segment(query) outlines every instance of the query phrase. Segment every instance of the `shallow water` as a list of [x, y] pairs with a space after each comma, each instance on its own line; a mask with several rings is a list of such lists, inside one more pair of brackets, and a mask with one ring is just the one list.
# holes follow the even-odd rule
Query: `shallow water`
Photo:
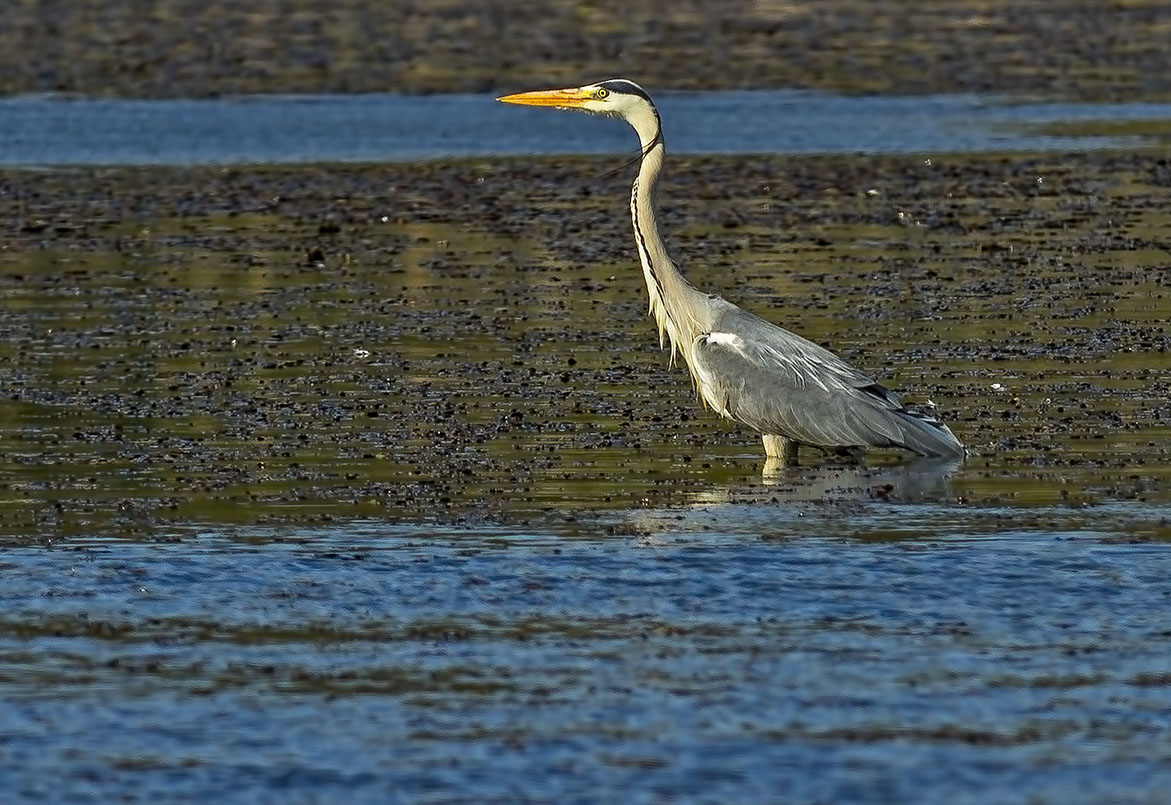
[[[387, 95], [261, 96], [205, 100], [66, 99], [49, 96], [24, 96], [0, 100], [0, 165], [168, 165], [394, 161], [492, 155], [620, 153], [631, 149], [629, 131], [614, 122], [499, 105], [489, 95]], [[726, 91], [656, 94], [673, 151], [698, 154], [917, 153], [1108, 148], [1152, 142], [1150, 135], [1166, 134], [1171, 103], [1098, 104], [1043, 103], [972, 95], [905, 97], [845, 97], [805, 91]]]
[[1166, 377], [1171, 371], [1164, 169], [1156, 159], [1115, 154], [942, 159], [675, 160], [664, 190], [671, 241], [691, 278], [826, 344], [921, 401], [930, 397], [973, 453], [961, 467], [875, 453], [862, 468], [823, 462], [763, 475], [756, 437], [704, 413], [656, 344], [621, 214], [625, 179], [602, 177], [609, 160], [233, 171], [10, 173], [0, 193], [16, 226], [0, 255], [0, 357], [6, 367], [0, 407], [0, 735], [0, 788], [43, 801], [420, 799], [917, 801], [1158, 802], [1171, 783], [1171, 512]]
[[886, 504], [851, 513], [711, 505], [611, 514], [612, 537], [581, 538], [560, 530], [456, 529], [357, 522], [337, 528], [173, 532], [167, 546], [85, 540], [60, 548], [7, 551], [0, 628], [6, 749], [0, 764], [10, 792], [51, 801], [104, 802], [131, 790], [142, 799], [308, 800], [352, 796], [361, 801], [461, 796], [559, 801], [683, 798], [867, 802], [1156, 801], [1171, 783], [1171, 614], [1171, 557], [1165, 544], [1135, 540], [1164, 528], [1170, 510], [1123, 506], [1110, 513], [1127, 527], [1084, 526], [1066, 510], [1037, 512], [1046, 525], [1019, 524], [1013, 511], [984, 512], [989, 527], [972, 527], [963, 508]]

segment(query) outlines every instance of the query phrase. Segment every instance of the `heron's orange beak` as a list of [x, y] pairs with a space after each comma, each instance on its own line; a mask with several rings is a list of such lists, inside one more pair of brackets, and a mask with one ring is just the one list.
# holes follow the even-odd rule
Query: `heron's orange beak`
[[507, 95], [496, 99], [501, 102], [522, 105], [554, 107], [564, 109], [579, 109], [583, 107], [584, 103], [592, 98], [592, 94], [580, 88], [568, 88], [564, 89], [536, 91]]

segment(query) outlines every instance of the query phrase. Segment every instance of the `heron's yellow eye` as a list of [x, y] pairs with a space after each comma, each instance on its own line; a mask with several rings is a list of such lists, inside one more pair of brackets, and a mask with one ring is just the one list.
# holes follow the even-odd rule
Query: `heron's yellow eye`
[[598, 88], [594, 94], [595, 99], [604, 100], [610, 93], [609, 89], [603, 88]]

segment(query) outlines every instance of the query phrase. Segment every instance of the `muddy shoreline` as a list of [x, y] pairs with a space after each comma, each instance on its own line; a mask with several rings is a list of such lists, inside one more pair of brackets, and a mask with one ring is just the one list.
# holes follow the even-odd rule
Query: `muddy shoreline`
[[[0, 329], [7, 372], [0, 404], [0, 526], [17, 538], [124, 529], [128, 533], [165, 533], [167, 523], [284, 521], [386, 516], [410, 520], [517, 522], [544, 516], [564, 521], [599, 507], [678, 503], [715, 483], [749, 499], [774, 497], [760, 482], [757, 438], [700, 410], [682, 372], [668, 370], [648, 319], [624, 213], [628, 176], [603, 176], [614, 160], [581, 158], [363, 166], [2, 172], [0, 214], [9, 223], [0, 255]], [[1170, 165], [1156, 152], [943, 157], [673, 158], [663, 189], [664, 225], [678, 261], [692, 280], [829, 346], [918, 401], [933, 399], [974, 454], [953, 494], [982, 502], [1088, 502], [1159, 497], [1167, 465], [1168, 273]]]
[[1099, 4], [1068, 0], [1023, 2], [951, 0], [926, 4], [901, 0], [877, 5], [859, 0], [800, 3], [701, 0], [643, 6], [616, 2], [491, 3], [347, 0], [324, 7], [304, 0], [272, 0], [244, 5], [168, 0], [153, 2], [76, 3], [54, 0], [36, 3], [8, 3], [0, 13], [0, 94], [45, 92], [118, 97], [198, 97], [244, 93], [485, 92], [570, 84], [623, 74], [656, 89], [809, 88], [850, 93], [905, 94], [975, 92], [1100, 101], [1171, 98], [1171, 75], [1165, 67], [1171, 9], [1157, 1]]

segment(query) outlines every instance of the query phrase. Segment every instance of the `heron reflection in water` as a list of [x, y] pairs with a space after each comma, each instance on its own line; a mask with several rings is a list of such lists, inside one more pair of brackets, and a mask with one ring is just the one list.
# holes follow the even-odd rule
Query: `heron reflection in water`
[[795, 465], [799, 446], [812, 446], [827, 452], [857, 454], [867, 447], [906, 449], [922, 456], [947, 458], [964, 456], [964, 448], [947, 426], [931, 413], [903, 405], [898, 396], [820, 345], [765, 321], [714, 294], [705, 293], [690, 285], [670, 259], [659, 231], [654, 201], [665, 152], [660, 116], [647, 93], [638, 85], [623, 78], [578, 87], [507, 95], [497, 100], [512, 104], [553, 107], [622, 118], [635, 129], [641, 144], [641, 160], [630, 203], [636, 245], [661, 343], [670, 343], [672, 365], [681, 356], [703, 401], [719, 414], [760, 432], [766, 455], [772, 464]]
[[678, 506], [633, 509], [620, 515], [619, 526], [641, 536], [640, 545], [675, 545], [679, 534], [717, 535], [730, 533], [769, 534], [803, 537], [856, 535], [865, 532], [871, 538], [885, 532], [894, 539], [917, 535], [926, 521], [938, 522], [955, 498], [949, 479], [963, 465], [960, 457], [942, 458], [916, 457], [902, 463], [873, 466], [824, 464], [816, 467], [783, 469], [766, 475], [761, 483], [744, 477], [705, 485], [682, 496]]

